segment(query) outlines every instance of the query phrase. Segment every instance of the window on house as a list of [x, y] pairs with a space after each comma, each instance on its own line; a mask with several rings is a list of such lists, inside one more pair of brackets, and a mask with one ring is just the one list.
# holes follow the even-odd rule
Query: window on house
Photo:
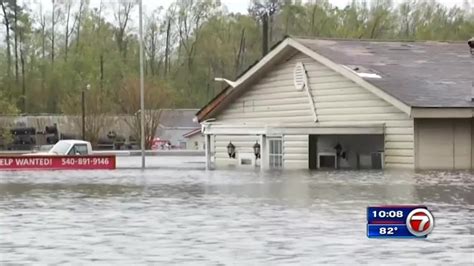
[[276, 138], [269, 138], [268, 142], [269, 146], [269, 167], [272, 168], [282, 168], [283, 164], [283, 149], [282, 140], [281, 136]]

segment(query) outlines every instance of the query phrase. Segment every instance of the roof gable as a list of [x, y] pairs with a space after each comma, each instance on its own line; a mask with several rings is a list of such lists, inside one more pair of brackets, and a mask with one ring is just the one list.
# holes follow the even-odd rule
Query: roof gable
[[275, 63], [279, 62], [284, 58], [297, 52], [301, 52], [332, 69], [360, 85], [366, 88], [368, 87], [371, 92], [393, 104], [409, 115], [411, 108], [402, 102], [372, 85], [369, 84], [357, 75], [346, 69], [345, 68], [334, 63], [330, 60], [320, 55], [289, 37], [275, 46], [270, 52], [254, 65], [245, 72], [234, 82], [235, 86], [233, 87], [229, 86], [220, 93], [199, 111], [196, 115], [199, 122], [203, 122], [207, 119], [211, 118], [222, 110], [231, 101], [241, 95], [246, 86], [254, 81], [263, 73], [272, 67]]
[[[278, 44], [263, 58], [239, 77], [235, 82], [233, 87], [229, 86], [219, 94], [197, 113], [197, 118], [201, 122], [220, 112], [228, 103], [240, 95], [247, 85], [255, 81], [258, 77], [291, 52], [299, 51], [340, 74], [396, 107], [407, 114], [411, 114], [411, 107], [474, 107], [473, 103], [466, 100], [468, 95], [462, 88], [454, 87], [457, 91], [451, 94], [449, 92], [450, 84], [445, 84], [434, 88], [427, 82], [416, 78], [417, 72], [409, 68], [409, 59], [401, 62], [397, 67], [392, 67], [383, 72], [380, 79], [373, 79], [372, 75], [362, 76], [345, 65], [359, 65], [364, 66], [364, 62], [368, 61], [372, 63], [368, 67], [372, 69], [377, 67], [377, 62], [383, 62], [385, 58], [383, 52], [386, 46], [400, 47], [402, 53], [405, 45], [399, 42], [377, 42], [345, 40], [328, 40], [295, 39], [288, 37]], [[470, 71], [468, 66], [473, 66], [470, 70], [474, 70], [474, 60], [468, 60], [464, 59], [462, 64], [464, 68], [458, 76], [460, 86], [464, 86], [465, 80], [472, 77], [465, 71]], [[379, 53], [372, 54], [366, 50], [361, 50], [360, 46], [372, 46], [375, 42]], [[444, 48], [446, 54], [443, 58], [448, 57], [450, 49]], [[428, 75], [431, 68], [427, 68], [422, 72]], [[405, 76], [410, 79], [411, 85], [405, 80]], [[341, 50], [333, 48], [340, 44]], [[419, 45], [429, 46], [428, 42]], [[354, 56], [345, 56], [350, 53]], [[456, 50], [461, 49], [457, 45]], [[397, 60], [396, 56], [391, 60]], [[459, 55], [462, 59], [464, 55]], [[360, 62], [358, 58], [363, 58]]]

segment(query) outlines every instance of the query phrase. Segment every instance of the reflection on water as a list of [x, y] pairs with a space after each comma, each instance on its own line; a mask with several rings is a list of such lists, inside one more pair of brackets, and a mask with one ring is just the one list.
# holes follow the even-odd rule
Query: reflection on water
[[[471, 173], [428, 172], [424, 173], [396, 172], [277, 172], [269, 173], [226, 171], [179, 171], [165, 170], [145, 171], [120, 170], [108, 172], [2, 172], [0, 178], [0, 262], [44, 264], [69, 263], [82, 264], [98, 263], [103, 264], [206, 264], [268, 265], [289, 264], [310, 265], [320, 263], [422, 264], [426, 263], [449, 264], [469, 264], [473, 263], [474, 243], [473, 233], [474, 181]], [[433, 211], [437, 226], [427, 240], [376, 240], [365, 237], [366, 206], [372, 204], [427, 204]]]

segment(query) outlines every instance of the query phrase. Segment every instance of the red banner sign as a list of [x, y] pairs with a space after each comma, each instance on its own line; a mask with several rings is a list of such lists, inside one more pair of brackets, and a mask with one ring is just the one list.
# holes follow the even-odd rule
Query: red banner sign
[[98, 156], [93, 155], [89, 156], [41, 156], [0, 156], [0, 170], [77, 170], [111, 170], [116, 168], [116, 158], [114, 155]]

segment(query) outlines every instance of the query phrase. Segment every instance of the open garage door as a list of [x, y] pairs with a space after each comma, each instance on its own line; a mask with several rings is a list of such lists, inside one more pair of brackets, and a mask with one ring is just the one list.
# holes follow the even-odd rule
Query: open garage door
[[382, 169], [384, 164], [384, 136], [381, 134], [370, 134], [365, 135], [309, 135], [309, 165], [310, 169]]

